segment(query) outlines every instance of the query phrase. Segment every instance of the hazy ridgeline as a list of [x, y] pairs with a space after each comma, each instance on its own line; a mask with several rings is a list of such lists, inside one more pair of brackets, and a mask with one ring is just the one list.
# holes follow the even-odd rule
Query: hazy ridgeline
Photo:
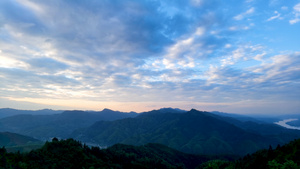
[[[264, 118], [260, 118], [216, 112], [204, 112], [193, 109], [189, 111], [169, 108], [140, 113], [131, 112], [127, 113], [105, 109], [102, 111], [57, 111], [47, 110], [47, 115], [19, 111], [21, 110], [9, 110], [20, 114], [5, 115], [5, 117], [0, 119], [0, 142], [1, 146], [5, 146], [7, 151], [12, 152], [20, 151], [29, 152], [34, 149], [42, 148], [28, 154], [21, 155], [20, 159], [24, 160], [32, 158], [30, 156], [34, 154], [40, 158], [44, 158], [46, 152], [51, 150], [46, 146], [51, 146], [58, 149], [73, 143], [73, 140], [44, 144], [44, 142], [53, 138], [65, 139], [72, 138], [95, 148], [88, 148], [75, 141], [77, 146], [76, 150], [84, 154], [96, 150], [101, 154], [112, 153], [109, 157], [111, 161], [109, 164], [103, 162], [102, 156], [92, 155], [81, 155], [79, 158], [87, 156], [97, 161], [94, 165], [115, 166], [130, 166], [152, 164], [154, 159], [156, 166], [172, 166], [192, 168], [203, 165], [212, 165], [211, 162], [215, 165], [234, 166], [240, 167], [246, 163], [250, 163], [248, 159], [255, 159], [260, 158], [260, 155], [248, 156], [234, 163], [228, 162], [241, 157], [253, 153], [261, 149], [267, 149], [271, 146], [276, 147], [283, 145], [295, 139], [300, 138], [300, 131], [285, 128], [273, 123], [291, 116]], [[266, 162], [267, 165], [298, 165], [297, 159], [290, 159], [289, 163], [277, 159], [277, 161]], [[116, 157], [120, 158], [129, 159], [136, 162], [134, 165], [115, 161]], [[9, 164], [13, 154], [5, 154]], [[157, 160], [159, 158], [171, 158], [165, 162]], [[166, 154], [164, 157], [159, 157], [159, 150]], [[106, 150], [101, 151], [94, 147], [106, 148], [111, 147]], [[63, 166], [68, 164], [57, 163], [58, 166]], [[296, 146], [294, 154], [298, 155]], [[54, 147], [62, 144], [65, 145], [62, 147]], [[4, 111], [8, 109], [1, 109], [0, 114]], [[141, 158], [139, 151], [143, 154]], [[188, 155], [184, 153], [193, 154], [195, 155]], [[67, 150], [57, 150], [67, 152]], [[26, 166], [30, 166], [26, 161]], [[219, 159], [216, 161], [209, 160]]]

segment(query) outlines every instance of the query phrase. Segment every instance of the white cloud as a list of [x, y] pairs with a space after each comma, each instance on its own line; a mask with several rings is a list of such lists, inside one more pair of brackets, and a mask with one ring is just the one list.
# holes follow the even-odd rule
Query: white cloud
[[253, 7], [252, 7], [245, 12], [235, 16], [234, 19], [237, 20], [241, 20], [248, 16], [249, 15], [255, 12], [255, 8]]
[[39, 15], [43, 14], [44, 13], [44, 9], [42, 7], [35, 3], [31, 1], [27, 0], [17, 0], [17, 2], [23, 5], [24, 5], [24, 6], [29, 8], [35, 12]]
[[288, 10], [288, 7], [287, 6], [283, 6], [282, 5], [281, 10]]
[[233, 31], [247, 30], [251, 29], [254, 25], [252, 23], [248, 26], [232, 26], [228, 28], [228, 30]]
[[300, 3], [296, 4], [293, 8], [295, 12], [300, 12]]
[[225, 56], [225, 58], [221, 60], [222, 65], [220, 65], [224, 67], [225, 66], [232, 65], [234, 64], [242, 58], [245, 57], [245, 49], [246, 48], [242, 47], [240, 48], [239, 48], [233, 51], [232, 52], [229, 56]]
[[264, 82], [273, 83], [275, 87], [278, 83], [280, 85], [285, 83], [282, 82], [289, 82], [289, 84], [296, 80], [297, 82], [297, 79], [293, 79], [294, 77], [290, 75], [294, 74], [296, 75], [296, 74], [300, 72], [300, 69], [298, 64], [300, 63], [299, 57], [300, 53], [298, 52], [297, 54], [297, 52], [293, 54], [276, 55], [267, 60], [264, 60], [261, 65], [257, 68], [253, 69], [253, 72], [259, 73], [262, 75], [257, 78], [254, 79], [255, 82], [262, 83]]
[[260, 61], [263, 61], [263, 58], [266, 54], [266, 52], [263, 52], [263, 53], [255, 55], [253, 59]]
[[295, 19], [291, 19], [289, 22], [290, 24], [294, 24], [300, 22], [300, 18], [293, 18]]
[[175, 68], [175, 64], [174, 63], [173, 64], [171, 60], [167, 59], [163, 59], [163, 61], [162, 61], [166, 68], [169, 69]]
[[191, 3], [196, 6], [201, 6], [203, 2], [203, 0], [191, 0]]
[[232, 44], [227, 44], [223, 47], [227, 48], [231, 48], [232, 46]]
[[250, 14], [254, 13], [255, 9], [256, 8], [252, 7], [248, 10], [247, 10], [245, 14]]
[[244, 16], [243, 14], [240, 14], [236, 16], [233, 18], [236, 20], [241, 20], [245, 17]]
[[180, 57], [180, 56], [184, 51], [189, 50], [190, 47], [194, 41], [194, 37], [189, 37], [189, 38], [177, 41], [177, 42], [168, 49], [168, 54], [165, 56], [172, 58]]
[[0, 55], [0, 61], [1, 59], [0, 66], [0, 67], [7, 68], [25, 68], [29, 66], [25, 63], [16, 59], [4, 56], [5, 55]]
[[193, 47], [201, 47], [201, 43], [200, 43], [196, 41], [197, 39], [202, 37], [203, 36], [205, 32], [205, 28], [203, 27], [198, 27], [193, 33], [186, 38], [178, 40], [178, 41], [167, 49], [167, 53], [165, 56], [165, 57], [172, 58], [177, 58], [182, 56], [182, 54], [188, 51], [192, 51]]
[[282, 15], [277, 11], [276, 11], [273, 13], [277, 15], [271, 17], [267, 19], [267, 21], [271, 21], [280, 17]]
[[238, 30], [238, 27], [234, 26], [232, 26], [228, 28], [230, 29], [228, 30], [234, 31]]
[[290, 24], [295, 24], [299, 22], [300, 22], [300, 3], [296, 4], [293, 8], [293, 10], [294, 18], [290, 20], [289, 21]]

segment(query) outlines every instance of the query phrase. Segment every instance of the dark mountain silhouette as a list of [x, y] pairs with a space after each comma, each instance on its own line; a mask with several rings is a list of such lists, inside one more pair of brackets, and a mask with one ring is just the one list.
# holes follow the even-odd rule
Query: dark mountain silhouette
[[[136, 145], [140, 145], [148, 143], [156, 143], [163, 144], [184, 152], [198, 154], [239, 154], [241, 155], [253, 152], [259, 149], [268, 147], [270, 145], [275, 145], [284, 143], [287, 140], [282, 140], [280, 135], [278, 132], [270, 133], [276, 135], [276, 137], [270, 137], [259, 132], [251, 132], [241, 128], [244, 123], [234, 124], [235, 119], [231, 118], [229, 119], [206, 112], [202, 112], [193, 109], [185, 113], [163, 113], [159, 110], [143, 113], [135, 118], [125, 119], [108, 122], [109, 121], [100, 121], [85, 129], [77, 130], [71, 136], [84, 142], [94, 143], [103, 146], [109, 146], [118, 143]], [[274, 125], [274, 130], [281, 129], [285, 131], [290, 131], [279, 126]], [[300, 137], [299, 132], [296, 131], [292, 138]], [[259, 123], [255, 126], [259, 129]]]
[[33, 143], [40, 142], [40, 141], [31, 137], [26, 136], [14, 133], [6, 132], [0, 132], [0, 146], [3, 147], [13, 146], [24, 145], [29, 143]]
[[244, 122], [249, 121], [258, 122], [256, 123], [261, 123], [264, 121], [261, 121], [253, 117], [245, 115], [235, 114], [228, 113], [216, 111], [214, 111], [210, 112], [210, 113], [220, 116], [224, 117], [233, 118], [240, 121]]
[[63, 110], [53, 110], [49, 109], [37, 110], [20, 110], [8, 108], [3, 108], [1, 109], [0, 110], [0, 118], [8, 117], [22, 114], [39, 115], [43, 115], [58, 114], [63, 112]]
[[163, 108], [156, 110], [154, 110], [146, 112], [141, 113], [141, 114], [154, 113], [185, 113], [188, 111], [177, 108], [172, 108], [168, 107], [170, 108]]
[[40, 147], [45, 143], [31, 137], [26, 136], [14, 133], [6, 132], [0, 132], [0, 147], [4, 147], [10, 152], [18, 152], [16, 151], [23, 152], [28, 152], [34, 149], [40, 148]]
[[105, 109], [101, 111], [65, 111], [59, 114], [43, 115], [35, 115], [25, 114], [17, 115], [0, 119], [0, 131], [7, 131], [30, 136], [42, 140], [48, 140], [54, 137], [63, 138], [67, 138], [72, 137], [80, 140], [88, 144], [106, 147], [118, 143], [137, 145], [142, 145], [148, 143], [160, 143], [184, 152], [198, 154], [237, 154], [241, 155], [253, 152], [261, 148], [265, 148], [270, 145], [274, 145], [286, 143], [291, 140], [300, 137], [300, 131], [287, 129], [275, 124], [265, 122], [242, 116], [231, 115], [220, 113], [211, 113], [194, 110], [188, 111], [170, 108], [164, 108], [138, 114], [134, 112], [126, 113]]
[[137, 113], [132, 112], [130, 113], [124, 113], [107, 109], [103, 109], [105, 110], [97, 112], [95, 111], [88, 112], [86, 111], [64, 111], [63, 113], [50, 115], [31, 115], [27, 114], [17, 115], [0, 119], [0, 131], [7, 131], [21, 134], [26, 135], [42, 140], [47, 140], [54, 137], [64, 138], [68, 138], [70, 133], [71, 133], [76, 129], [87, 127], [91, 125], [97, 121], [106, 120], [106, 121], [119, 119], [133, 117], [137, 116]]

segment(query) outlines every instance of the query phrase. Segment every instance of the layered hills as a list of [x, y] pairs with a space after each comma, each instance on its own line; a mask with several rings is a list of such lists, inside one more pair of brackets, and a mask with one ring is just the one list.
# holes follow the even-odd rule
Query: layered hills
[[72, 137], [81, 141], [95, 144], [104, 147], [119, 143], [134, 145], [140, 145], [148, 143], [157, 143], [166, 145], [186, 153], [201, 154], [237, 154], [242, 155], [253, 152], [259, 149], [268, 147], [270, 145], [276, 145], [286, 143], [292, 139], [300, 137], [300, 131], [286, 129], [274, 124], [260, 124], [253, 122], [244, 122], [238, 121], [232, 118], [227, 118], [206, 112], [198, 111], [194, 109], [185, 113], [178, 113], [154, 111], [143, 113], [135, 118], [123, 119], [109, 122], [107, 121], [100, 121], [87, 128], [78, 130], [72, 133]]
[[54, 137], [64, 138], [68, 138], [71, 133], [76, 129], [87, 127], [98, 121], [111, 121], [113, 120], [137, 116], [137, 113], [132, 112], [128, 113], [118, 112], [120, 111], [114, 111], [107, 109], [100, 111], [76, 111], [78, 110], [70, 111], [65, 111], [61, 113], [57, 114], [44, 115], [22, 114], [15, 115], [0, 119], [0, 131], [7, 131], [21, 134], [26, 135], [42, 140], [48, 140]]
[[58, 114], [63, 112], [63, 110], [53, 110], [49, 109], [35, 110], [20, 110], [8, 108], [4, 108], [0, 109], [0, 118], [8, 117], [21, 114], [25, 114], [38, 115], [43, 115]]
[[254, 152], [260, 149], [269, 147], [269, 145], [275, 146], [284, 144], [294, 139], [300, 138], [300, 131], [288, 129], [275, 124], [262, 121], [250, 117], [226, 114], [218, 112], [204, 112], [193, 109], [189, 111], [169, 108], [163, 108], [163, 109], [140, 113], [126, 113], [105, 109], [101, 111], [66, 111], [57, 114], [43, 115], [21, 114], [0, 119], [0, 131], [7, 131], [29, 136], [45, 141], [55, 137], [64, 139], [73, 138], [83, 142], [87, 144], [102, 147], [108, 147], [118, 143], [138, 146], [150, 143], [155, 143], [162, 144], [186, 153], [198, 154], [217, 155], [224, 154], [243, 155]]

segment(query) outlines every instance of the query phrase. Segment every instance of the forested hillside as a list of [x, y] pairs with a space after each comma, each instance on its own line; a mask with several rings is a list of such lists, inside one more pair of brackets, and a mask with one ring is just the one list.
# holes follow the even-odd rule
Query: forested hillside
[[258, 151], [252, 155], [248, 155], [235, 161], [232, 157], [220, 156], [214, 156], [194, 155], [183, 153], [160, 144], [152, 144], [152, 143], [140, 146], [132, 146], [120, 144], [115, 145], [106, 149], [100, 149], [97, 147], [89, 147], [73, 139], [61, 140], [55, 138], [50, 142], [46, 142], [42, 148], [26, 153], [8, 153], [5, 148], [0, 148], [0, 168], [20, 168], [24, 169], [33, 168], [41, 168], [45, 169], [50, 168], [56, 169], [57, 168], [139, 168], [199, 168], [204, 168], [206, 169], [211, 168], [216, 169], [220, 168], [229, 169], [282, 169], [296, 169], [300, 167], [300, 139], [292, 141], [288, 144], [281, 146], [277, 146], [276, 150], [271, 148]]
[[195, 110], [185, 111], [179, 109], [165, 108], [160, 109], [138, 114], [133, 112], [127, 113], [105, 109], [99, 112], [93, 111], [66, 111], [60, 114], [46, 115], [34, 115], [26, 114], [13, 116], [0, 119], [0, 131], [7, 131], [25, 135], [45, 141], [55, 137], [63, 139], [72, 138], [83, 142], [89, 145], [104, 147], [108, 147], [118, 143], [138, 146], [150, 143], [159, 143], [186, 153], [213, 155], [245, 155], [248, 153], [252, 153], [260, 149], [267, 148], [271, 145], [274, 146], [285, 144], [294, 139], [300, 138], [300, 131], [288, 129], [275, 124], [262, 122], [242, 116], [243, 120], [239, 120], [241, 117], [218, 115], [219, 113], [213, 113]]
[[14, 133], [6, 132], [0, 132], [0, 147], [7, 147], [5, 148], [9, 151], [15, 152], [19, 151], [23, 152], [24, 151], [28, 151], [41, 147], [43, 144], [44, 143], [40, 141], [31, 137], [26, 136]]
[[237, 161], [233, 164], [233, 168], [250, 169], [264, 169], [268, 168], [275, 169], [299, 169], [300, 167], [300, 139], [299, 139], [292, 141], [288, 144], [281, 146], [278, 145], [275, 150], [271, 147], [268, 149], [261, 150], [251, 155], [248, 155], [241, 159]]
[[185, 113], [178, 113], [154, 111], [148, 112], [141, 114], [135, 118], [124, 119], [109, 122], [107, 121], [100, 121], [85, 129], [81, 129], [74, 132], [71, 136], [76, 139], [80, 140], [84, 142], [97, 144], [104, 147], [119, 143], [134, 145], [142, 145], [148, 143], [158, 143], [163, 144], [186, 153], [201, 154], [233, 154], [244, 155], [248, 153], [252, 153], [262, 148], [266, 148], [270, 145], [276, 146], [278, 144], [283, 144], [300, 137], [300, 131], [289, 130], [274, 124], [260, 124], [253, 122], [242, 122], [231, 118], [227, 118], [206, 112], [200, 111], [194, 109]]
[[157, 168], [194, 168], [200, 164], [216, 157], [212, 157], [186, 154], [159, 144], [149, 144], [137, 147], [119, 144], [113, 146], [107, 149], [102, 150], [96, 147], [90, 147], [83, 145], [79, 142], [72, 139], [60, 140], [54, 138], [52, 142], [48, 142], [41, 148], [24, 154], [16, 153], [7, 153], [4, 147], [0, 151], [0, 167], [5, 168], [44, 168], [42, 169], [51, 168], [91, 168], [150, 168], [148, 169]]

